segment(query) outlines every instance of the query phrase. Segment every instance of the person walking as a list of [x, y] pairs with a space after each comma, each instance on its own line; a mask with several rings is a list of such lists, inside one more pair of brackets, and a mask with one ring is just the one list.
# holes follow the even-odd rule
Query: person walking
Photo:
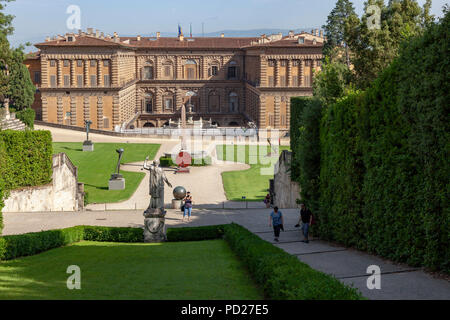
[[295, 227], [300, 227], [300, 222], [302, 222], [302, 232], [304, 237], [304, 241], [303, 239], [302, 242], [307, 243], [309, 243], [308, 234], [310, 225], [312, 224], [313, 216], [311, 212], [306, 206], [305, 204], [301, 204], [300, 217], [298, 223]]
[[274, 207], [274, 211], [270, 214], [269, 221], [269, 227], [273, 226], [275, 238], [274, 241], [278, 242], [279, 241], [280, 231], [284, 229], [283, 227], [284, 221], [282, 213], [279, 209], [278, 207]]
[[271, 204], [271, 198], [270, 194], [267, 194], [266, 198], [265, 196], [264, 202], [266, 206], [266, 208], [270, 208]]
[[193, 199], [189, 191], [187, 194], [185, 198], [184, 199], [184, 206], [183, 221], [185, 220], [186, 214], [188, 217], [188, 221], [190, 221], [192, 211]]

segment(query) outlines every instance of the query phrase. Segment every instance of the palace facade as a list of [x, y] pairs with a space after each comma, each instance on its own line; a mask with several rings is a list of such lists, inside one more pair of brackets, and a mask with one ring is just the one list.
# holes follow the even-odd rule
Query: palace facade
[[36, 111], [38, 120], [53, 123], [83, 127], [85, 120], [91, 120], [93, 129], [114, 130], [121, 128], [162, 127], [179, 119], [182, 105], [186, 104], [187, 108], [194, 120], [203, 119], [223, 127], [242, 127], [253, 121], [259, 128], [273, 128], [287, 130], [289, 126], [291, 96], [312, 96], [312, 82], [313, 70], [321, 66], [324, 37], [318, 30], [307, 33], [295, 34], [291, 31], [288, 36], [276, 35], [251, 38], [228, 38], [223, 35], [216, 38], [187, 38], [182, 35], [176, 38], [154, 37], [120, 37], [115, 33], [112, 37], [88, 28], [88, 31], [58, 36], [35, 45], [40, 51], [29, 56], [25, 62], [29, 68], [32, 79], [38, 89], [33, 107]]

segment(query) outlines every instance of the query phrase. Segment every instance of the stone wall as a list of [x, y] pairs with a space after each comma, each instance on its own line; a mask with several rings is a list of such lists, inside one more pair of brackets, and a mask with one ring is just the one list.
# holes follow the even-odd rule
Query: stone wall
[[299, 206], [296, 202], [296, 200], [301, 198], [300, 193], [300, 187], [297, 182], [291, 181], [290, 174], [290, 165], [292, 156], [292, 152], [285, 150], [281, 153], [278, 163], [275, 167], [275, 173], [272, 192], [273, 196], [273, 201], [274, 205], [285, 209], [298, 208]]
[[47, 185], [23, 188], [11, 191], [9, 197], [5, 202], [5, 206], [2, 211], [5, 212], [40, 212], [63, 211], [77, 211], [82, 208], [83, 198], [78, 192], [83, 188], [79, 188], [77, 178], [77, 169], [72, 163], [66, 154], [62, 153], [53, 156], [53, 171], [52, 182]]

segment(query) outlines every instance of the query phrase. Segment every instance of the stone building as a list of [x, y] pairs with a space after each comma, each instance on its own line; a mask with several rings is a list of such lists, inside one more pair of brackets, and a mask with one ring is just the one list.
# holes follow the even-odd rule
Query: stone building
[[161, 127], [179, 119], [181, 107], [184, 103], [194, 120], [203, 119], [223, 127], [246, 126], [251, 120], [260, 128], [289, 129], [290, 97], [311, 95], [313, 69], [320, 67], [322, 57], [323, 33], [316, 30], [309, 33], [265, 36], [250, 38], [228, 38], [224, 36], [214, 38], [160, 37], [159, 33], [154, 37], [121, 37], [117, 34], [106, 36], [98, 31], [90, 30], [58, 36], [35, 45], [40, 51], [24, 61], [30, 68], [31, 76], [38, 88], [38, 98], [33, 107], [41, 121], [76, 126], [84, 126], [84, 120], [91, 119], [93, 129], [113, 130], [120, 128]]

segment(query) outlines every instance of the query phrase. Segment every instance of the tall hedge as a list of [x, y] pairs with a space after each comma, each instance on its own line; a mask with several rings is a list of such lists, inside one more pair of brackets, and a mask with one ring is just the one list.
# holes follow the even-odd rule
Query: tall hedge
[[33, 129], [34, 129], [34, 122], [36, 114], [35, 111], [31, 108], [29, 107], [17, 112], [16, 113], [16, 118], [22, 121], [28, 128]]
[[422, 36], [410, 40], [401, 50], [399, 56], [364, 93], [353, 93], [325, 110], [321, 125], [321, 170], [320, 221], [319, 232], [322, 237], [358, 247], [394, 260], [450, 272], [450, 215], [448, 206], [450, 137], [449, 132], [449, 56], [449, 38], [445, 36], [450, 28], [448, 11], [439, 24], [432, 25]]
[[8, 195], [9, 191], [22, 187], [31, 186], [42, 185], [50, 182], [52, 178], [52, 139], [49, 131], [17, 131], [8, 130], [4, 131], [0, 131], [0, 235], [2, 228], [2, 223], [1, 210], [3, 206], [3, 202]]
[[291, 149], [293, 153], [291, 172], [292, 170], [291, 178], [295, 181], [299, 182], [301, 186], [301, 199], [313, 212], [317, 212], [319, 208], [319, 186], [320, 164], [320, 122], [322, 114], [322, 102], [315, 98], [301, 97], [291, 99], [291, 106], [294, 105], [295, 111], [295, 116], [291, 118]]

